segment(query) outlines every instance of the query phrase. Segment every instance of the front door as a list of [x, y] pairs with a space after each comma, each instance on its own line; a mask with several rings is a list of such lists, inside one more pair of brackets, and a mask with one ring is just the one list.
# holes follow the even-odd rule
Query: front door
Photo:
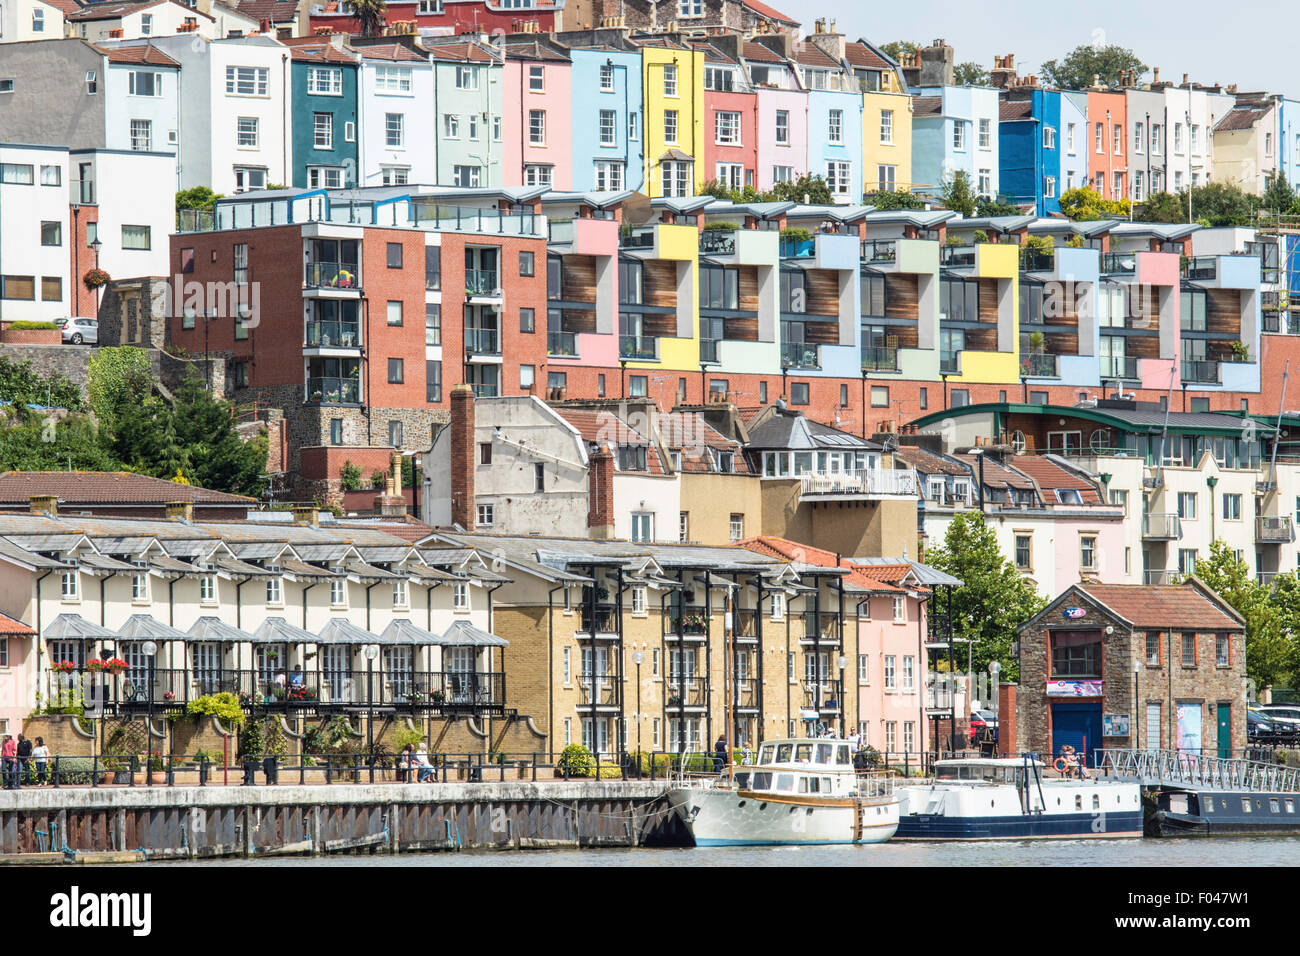
[[1145, 745], [1148, 750], [1159, 750], [1162, 731], [1162, 706], [1160, 702], [1148, 702], [1146, 709], [1145, 734]]
[[352, 702], [354, 698], [351, 670], [351, 660], [352, 648], [348, 645], [326, 645], [323, 649], [323, 668], [329, 699], [334, 702]]
[[1101, 724], [1101, 704], [1052, 704], [1052, 756], [1059, 755], [1066, 744], [1072, 746], [1076, 753], [1085, 753], [1088, 766], [1095, 766], [1094, 750], [1100, 748], [1102, 743]]
[[1220, 702], [1217, 707], [1218, 727], [1218, 757], [1226, 759], [1231, 756], [1231, 704], [1227, 702]]

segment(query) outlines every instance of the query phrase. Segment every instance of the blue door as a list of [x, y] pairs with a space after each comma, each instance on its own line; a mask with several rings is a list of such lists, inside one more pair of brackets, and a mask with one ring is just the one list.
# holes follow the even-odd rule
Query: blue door
[[1102, 748], [1102, 709], [1099, 703], [1058, 703], [1052, 705], [1052, 759], [1059, 755], [1063, 746], [1068, 744], [1078, 752], [1086, 754], [1088, 766], [1095, 766], [1095, 750]]

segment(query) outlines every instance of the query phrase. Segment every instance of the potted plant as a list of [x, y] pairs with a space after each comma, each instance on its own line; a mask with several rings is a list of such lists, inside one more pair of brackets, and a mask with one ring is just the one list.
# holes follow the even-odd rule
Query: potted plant
[[1249, 351], [1247, 346], [1244, 342], [1238, 341], [1229, 342], [1229, 347], [1232, 354], [1233, 361], [1240, 362], [1246, 362], [1249, 358]]
[[120, 658], [111, 658], [102, 662], [104, 670], [112, 675], [117, 675], [126, 671], [129, 667], [128, 662]]
[[91, 658], [86, 663], [86, 670], [96, 673], [105, 670], [105, 662], [99, 658]]
[[72, 661], [64, 660], [56, 662], [51, 665], [53, 670], [58, 673], [67, 674], [71, 674], [77, 670], [77, 665]]
[[432, 692], [431, 697], [431, 701], [435, 704], [442, 705], [445, 701], [445, 694], [442, 690]]
[[175, 701], [175, 693], [170, 690], [163, 692], [163, 701], [169, 703]]
[[107, 284], [111, 279], [108, 273], [101, 269], [97, 268], [92, 268], [85, 273], [83, 277], [83, 282], [88, 291], [93, 291]]

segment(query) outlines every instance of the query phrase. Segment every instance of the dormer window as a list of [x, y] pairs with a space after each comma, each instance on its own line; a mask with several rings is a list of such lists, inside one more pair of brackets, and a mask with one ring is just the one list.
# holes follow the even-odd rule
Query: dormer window
[[734, 468], [734, 453], [729, 451], [720, 451], [715, 453], [716, 457], [718, 471], [721, 473], [733, 474]]

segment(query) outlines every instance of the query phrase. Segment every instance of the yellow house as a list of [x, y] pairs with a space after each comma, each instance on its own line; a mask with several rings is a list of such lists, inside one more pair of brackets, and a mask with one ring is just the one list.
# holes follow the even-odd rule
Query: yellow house
[[[656, 222], [631, 230], [621, 241], [620, 281], [624, 283], [619, 308], [619, 359], [628, 369], [690, 369], [699, 367], [698, 229], [693, 225]], [[708, 196], [698, 202], [708, 202]]]
[[[973, 268], [964, 278], [965, 284], [976, 283], [979, 291], [972, 299], [977, 305], [977, 319], [964, 330], [964, 344], [955, 369], [950, 369], [947, 376], [951, 383], [1016, 383], [1019, 379], [1019, 246], [1011, 243], [979, 243], [974, 246]], [[953, 263], [953, 271], [960, 267]]]
[[898, 64], [869, 42], [861, 40], [845, 44], [844, 57], [852, 69], [863, 98], [863, 175], [865, 193], [912, 189], [912, 101], [906, 90]]
[[697, 195], [705, 182], [704, 77], [704, 54], [662, 38], [656, 38], [641, 48], [644, 127], [644, 191], [649, 197]]

